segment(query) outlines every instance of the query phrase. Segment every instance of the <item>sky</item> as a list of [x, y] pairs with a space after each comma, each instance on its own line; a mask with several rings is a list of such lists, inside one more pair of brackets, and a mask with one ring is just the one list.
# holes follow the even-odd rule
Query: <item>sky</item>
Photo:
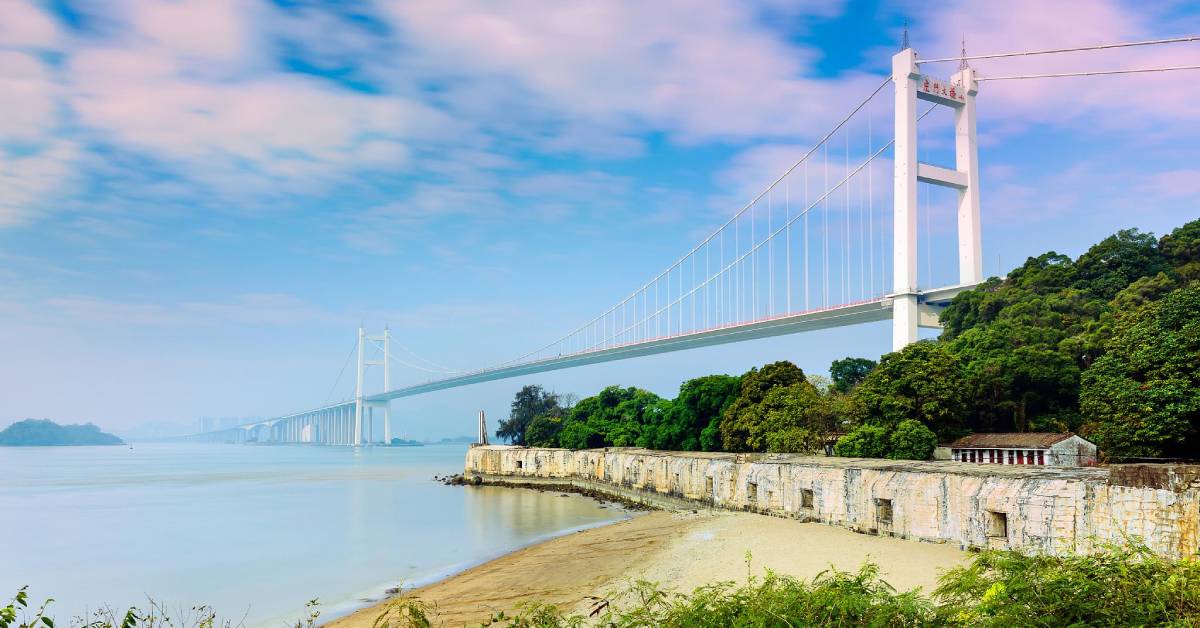
[[[444, 0], [317, 2], [298, 0], [0, 0], [0, 425], [29, 417], [98, 424], [117, 433], [155, 422], [189, 424], [199, 417], [264, 417], [309, 408], [353, 393], [353, 371], [343, 368], [361, 323], [371, 332], [390, 327], [399, 357], [411, 364], [466, 369], [509, 359], [575, 328], [657, 274], [765, 187], [887, 75], [907, 21], [911, 44], [922, 58], [1011, 51], [1200, 34], [1200, 8], [1190, 2], [959, 2], [760, 0], [553, 2]], [[992, 276], [1049, 249], [1073, 255], [1120, 228], [1163, 233], [1199, 215], [1200, 80], [1193, 71], [1156, 74], [982, 83], [978, 98], [984, 269]], [[636, 385], [672, 397], [683, 379], [787, 359], [818, 375], [841, 356], [877, 357], [890, 348], [890, 325], [881, 323], [689, 351], [483, 384], [394, 402], [397, 431], [415, 439], [473, 433], [477, 409], [502, 419], [515, 390], [528, 382], [584, 397], [609, 384]], [[1200, 43], [973, 62], [981, 76], [1200, 64]], [[953, 277], [953, 205], [930, 205], [928, 273]], [[431, 372], [397, 366], [395, 384], [425, 381]]]

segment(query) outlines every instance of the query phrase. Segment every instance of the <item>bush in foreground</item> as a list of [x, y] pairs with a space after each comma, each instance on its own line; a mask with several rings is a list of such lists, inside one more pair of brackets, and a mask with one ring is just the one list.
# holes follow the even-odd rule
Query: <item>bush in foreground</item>
[[[1098, 553], [1064, 557], [1030, 556], [1011, 551], [982, 551], [969, 564], [946, 572], [930, 598], [915, 590], [900, 593], [882, 579], [877, 566], [868, 563], [854, 573], [830, 569], [809, 581], [768, 572], [762, 577], [749, 577], [746, 585], [718, 581], [688, 593], [679, 593], [644, 580], [609, 598], [595, 598], [590, 614], [575, 614], [532, 599], [520, 606], [515, 614], [497, 613], [483, 625], [512, 628], [594, 626], [629, 627], [669, 627], [864, 626], [886, 628], [938, 626], [1200, 626], [1200, 560], [1168, 560], [1157, 556], [1140, 543], [1125, 546], [1111, 546]], [[89, 628], [222, 628], [235, 625], [218, 619], [206, 606], [173, 618], [152, 603], [150, 611], [104, 612], [89, 620], [71, 623]], [[374, 621], [374, 628], [426, 628], [440, 625], [436, 606], [408, 595], [392, 601]], [[8, 607], [0, 608], [0, 628], [55, 628], [45, 613], [46, 604], [31, 610], [24, 588]], [[297, 628], [314, 628], [318, 616], [314, 600]]]

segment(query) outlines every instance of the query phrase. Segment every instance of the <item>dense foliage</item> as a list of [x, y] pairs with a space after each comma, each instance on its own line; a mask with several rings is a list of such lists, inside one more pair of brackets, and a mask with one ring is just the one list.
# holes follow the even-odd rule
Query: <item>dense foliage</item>
[[[1030, 556], [1010, 551], [983, 551], [967, 565], [950, 570], [940, 578], [938, 587], [929, 598], [916, 591], [898, 592], [881, 578], [877, 567], [869, 563], [852, 573], [831, 568], [809, 581], [768, 572], [762, 577], [750, 577], [744, 586], [729, 582], [711, 583], [686, 594], [643, 580], [607, 598], [596, 598], [590, 616], [568, 613], [552, 605], [529, 600], [515, 614], [495, 613], [486, 626], [520, 627], [610, 626], [623, 628], [658, 627], [871, 626], [875, 627], [990, 626], [1192, 626], [1200, 624], [1200, 562], [1187, 559], [1174, 561], [1159, 558], [1142, 546], [1128, 547], [1111, 547], [1096, 554], [1064, 557]], [[413, 598], [401, 598], [381, 615], [375, 626], [422, 627], [437, 625], [436, 610]]]
[[500, 421], [497, 431], [497, 436], [518, 445], [526, 445], [526, 431], [534, 419], [540, 416], [553, 416], [557, 414], [560, 408], [560, 399], [557, 394], [545, 391], [541, 386], [533, 385], [526, 385], [517, 393], [511, 406], [509, 419]]
[[47, 446], [70, 445], [120, 445], [124, 442], [114, 435], [102, 432], [98, 426], [89, 423], [80, 425], [60, 425], [50, 420], [28, 419], [14, 423], [0, 433], [0, 446]]
[[837, 455], [910, 459], [927, 458], [937, 441], [947, 442], [973, 432], [1076, 431], [1096, 442], [1110, 459], [1137, 457], [1200, 458], [1200, 221], [1192, 221], [1160, 239], [1131, 229], [1110, 236], [1075, 259], [1053, 252], [1030, 258], [1003, 279], [995, 278], [959, 295], [941, 315], [945, 330], [939, 340], [916, 343], [875, 361], [851, 357], [832, 362], [829, 383], [809, 376], [791, 362], [779, 361], [736, 376], [714, 375], [684, 382], [676, 400], [663, 399], [642, 389], [610, 387], [568, 409], [535, 387], [525, 387], [513, 403], [514, 415], [499, 434], [518, 443], [576, 448], [633, 445], [659, 449], [746, 452], [817, 452], [842, 436], [834, 451]]

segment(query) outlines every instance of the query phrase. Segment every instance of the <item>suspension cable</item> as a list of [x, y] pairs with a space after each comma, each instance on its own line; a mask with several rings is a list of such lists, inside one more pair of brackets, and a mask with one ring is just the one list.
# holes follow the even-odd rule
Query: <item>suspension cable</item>
[[357, 341], [351, 348], [341, 369], [324, 402], [327, 405], [330, 401], [335, 390], [340, 381], [341, 378], [349, 364], [351, 359], [352, 358], [357, 347]]
[[925, 60], [917, 59], [917, 63], [937, 63], [944, 62], [1013, 57], [1088, 51], [1094, 51], [1107, 49], [1200, 41], [1200, 36], [1184, 36], [1172, 38], [1131, 42], [1127, 42], [1068, 48], [998, 53], [930, 59]]
[[392, 344], [396, 346], [415, 358], [430, 365], [431, 366], [449, 373], [460, 373], [464, 371], [448, 367], [428, 359], [403, 345], [392, 340]]
[[1179, 66], [1148, 68], [1138, 68], [1115, 70], [1056, 73], [1025, 75], [1011, 75], [991, 77], [977, 77], [976, 81], [990, 81], [1049, 78], [1072, 77], [1107, 75], [1162, 72], [1189, 70], [1200, 70], [1200, 65], [1193, 65], [1189, 66]]

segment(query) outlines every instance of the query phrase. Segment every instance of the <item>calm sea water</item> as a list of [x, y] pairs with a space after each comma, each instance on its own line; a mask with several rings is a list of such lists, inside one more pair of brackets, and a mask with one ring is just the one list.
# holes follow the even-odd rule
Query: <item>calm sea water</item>
[[28, 584], [33, 598], [55, 597], [52, 609], [60, 623], [105, 604], [121, 608], [145, 604], [148, 595], [174, 609], [211, 604], [222, 618], [242, 619], [250, 626], [282, 626], [300, 617], [305, 601], [319, 597], [324, 616], [342, 614], [400, 584], [420, 584], [557, 533], [602, 524], [628, 515], [579, 497], [533, 491], [482, 487], [448, 487], [432, 481], [431, 476], [462, 471], [466, 445], [353, 449], [340, 447], [138, 444], [133, 447], [0, 448], [0, 598], [5, 600], [21, 586]]

